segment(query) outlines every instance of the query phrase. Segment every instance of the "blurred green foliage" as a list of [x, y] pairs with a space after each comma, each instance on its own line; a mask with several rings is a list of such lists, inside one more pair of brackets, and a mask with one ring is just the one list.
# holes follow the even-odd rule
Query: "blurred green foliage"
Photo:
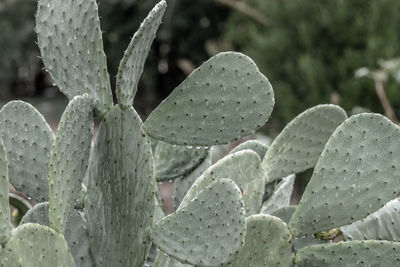
[[[246, 53], [254, 59], [261, 70], [270, 79], [276, 94], [276, 105], [273, 118], [283, 123], [287, 122], [307, 108], [317, 104], [331, 102], [331, 98], [339, 95], [340, 100], [339, 104], [347, 110], [356, 105], [365, 107], [377, 112], [383, 112], [375, 93], [373, 81], [366, 79], [354, 79], [354, 74], [357, 69], [364, 66], [375, 68], [379, 59], [389, 59], [400, 55], [400, 0], [376, 0], [372, 1], [358, 0], [267, 0], [246, 0], [246, 4], [263, 14], [270, 22], [268, 26], [264, 26], [237, 11], [233, 12], [227, 23], [223, 41], [232, 43], [235, 48]], [[390, 79], [386, 87], [388, 96], [398, 113], [400, 106], [400, 93], [399, 86]]]

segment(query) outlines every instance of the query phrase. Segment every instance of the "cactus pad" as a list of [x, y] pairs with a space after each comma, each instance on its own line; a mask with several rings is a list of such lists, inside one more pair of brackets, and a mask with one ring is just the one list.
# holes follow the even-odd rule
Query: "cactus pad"
[[54, 138], [53, 133], [43, 117], [34, 107], [27, 103], [22, 101], [11, 101], [2, 108], [0, 112], [0, 133], [7, 153], [9, 178], [10, 182], [15, 188], [37, 201], [42, 202], [47, 200], [49, 194], [48, 175], [49, 169], [50, 153]]
[[171, 257], [170, 257], [161, 251], [159, 251], [153, 267], [190, 267], [193, 265], [190, 265], [182, 263], [175, 259]]
[[299, 115], [288, 124], [272, 143], [264, 158], [262, 163], [267, 173], [267, 183], [280, 178], [285, 177], [293, 173], [301, 172], [313, 167], [316, 163], [326, 143], [333, 132], [347, 117], [345, 111], [338, 106], [332, 105], [319, 105], [305, 111]]
[[153, 162], [150, 141], [141, 128], [142, 122], [133, 108], [122, 110], [118, 106], [114, 106], [105, 116], [100, 126], [90, 159], [88, 171], [89, 177], [85, 202], [85, 215], [87, 216], [91, 253], [96, 266], [143, 266], [150, 243], [147, 231], [152, 223], [154, 208], [154, 192], [155, 184], [153, 176]]
[[245, 245], [240, 251], [238, 257], [230, 264], [228, 266], [236, 267], [251, 266], [292, 266], [293, 258], [294, 254], [292, 252], [292, 237], [286, 224], [276, 217], [264, 214], [257, 214], [246, 218], [246, 230]]
[[185, 196], [197, 178], [201, 176], [211, 165], [211, 154], [209, 151], [209, 155], [204, 159], [202, 163], [197, 166], [197, 167], [184, 177], [175, 179], [174, 182], [174, 189], [173, 193], [174, 199], [174, 203], [175, 207], [178, 207]]
[[121, 109], [126, 109], [132, 106], [137, 89], [138, 82], [143, 70], [145, 62], [151, 47], [151, 45], [156, 35], [157, 30], [162, 21], [163, 16], [167, 5], [164, 0], [158, 3], [149, 14], [133, 37], [127, 49], [121, 62], [117, 76], [116, 91], [117, 98]]
[[244, 205], [246, 213], [246, 217], [258, 213], [261, 207], [264, 187], [264, 173], [262, 169], [260, 159], [255, 151], [248, 150], [244, 150], [226, 156], [208, 169], [196, 180], [184, 198], [179, 209], [189, 201], [195, 198], [200, 191], [201, 191], [214, 181], [223, 178], [227, 178], [233, 180], [238, 186], [242, 192]]
[[400, 242], [400, 199], [397, 198], [387, 203], [384, 207], [373, 213], [367, 217], [350, 225], [341, 228], [342, 234], [345, 240], [368, 240], [366, 239], [384, 240]]
[[8, 190], [9, 192], [8, 173], [8, 164], [6, 152], [1, 138], [0, 139], [0, 246], [8, 241], [11, 236], [11, 232], [12, 228], [10, 217], [9, 197]]
[[380, 114], [364, 114], [354, 115], [348, 119], [337, 128], [327, 143], [315, 168], [312, 177], [294, 214], [289, 225], [292, 233], [297, 236], [305, 234], [315, 233], [346, 225], [363, 218], [382, 207], [400, 191], [400, 165], [399, 161], [400, 155], [400, 132], [399, 127]]
[[83, 96], [76, 96], [68, 105], [60, 121], [51, 153], [49, 176], [50, 227], [63, 234], [69, 215], [74, 209], [75, 203], [81, 191], [81, 187], [87, 168], [93, 134], [93, 106], [91, 98], [86, 94]]
[[[79, 213], [79, 212], [75, 210], [69, 215], [64, 234], [65, 238], [77, 265], [77, 267], [92, 267], [93, 265], [92, 259], [89, 250], [89, 239], [86, 227], [86, 222]], [[44, 202], [38, 204], [32, 209], [28, 211], [22, 219], [20, 225], [28, 223], [34, 223], [46, 226], [50, 226], [49, 215], [49, 202]]]
[[182, 208], [153, 225], [151, 232], [151, 237], [153, 241], [159, 249], [185, 263], [203, 266], [216, 266], [231, 261], [244, 243], [245, 229], [245, 214], [241, 194], [239, 189], [233, 181], [228, 179], [219, 179], [208, 186]]
[[282, 207], [288, 206], [290, 203], [290, 201], [293, 189], [295, 179], [295, 175], [293, 174], [283, 179], [278, 183], [278, 184], [275, 189], [275, 190], [268, 200], [265, 201], [262, 205], [261, 209], [261, 213], [268, 214], [270, 214], [276, 210]]
[[263, 159], [269, 147], [270, 146], [268, 146], [260, 141], [256, 140], [249, 140], [245, 142], [240, 144], [228, 153], [231, 154], [232, 154], [242, 150], [249, 149], [254, 151], [258, 154], [261, 159]]
[[145, 123], [145, 130], [153, 137], [173, 144], [205, 146], [219, 144], [225, 144], [253, 133], [267, 121], [272, 111], [274, 104], [274, 96], [272, 88], [268, 80], [258, 69], [254, 62], [245, 55], [234, 52], [225, 52], [217, 55], [205, 62], [197, 69], [162, 102], [150, 115]]
[[18, 267], [21, 266], [25, 267], [48, 266], [75, 267], [76, 265], [63, 235], [56, 232], [52, 229], [46, 226], [28, 223], [21, 226], [13, 230], [11, 239], [5, 244], [5, 257], [0, 258], [0, 266]]
[[96, 0], [40, 0], [38, 4], [38, 9], [36, 19], [36, 30], [38, 37], [38, 45], [40, 49], [43, 61], [46, 67], [55, 83], [66, 96], [70, 99], [77, 95], [81, 95], [87, 92], [95, 101], [95, 105], [100, 114], [104, 114], [112, 105], [112, 97], [109, 76], [107, 70], [106, 58], [103, 48], [103, 44], [98, 13], [98, 8]]
[[318, 267], [322, 266], [326, 267], [349, 266], [399, 266], [400, 243], [387, 241], [367, 240], [369, 241], [356, 241], [344, 242], [311, 246], [297, 251], [295, 262], [299, 267]]
[[170, 180], [183, 176], [189, 173], [194, 169], [206, 158], [209, 150], [202, 147], [198, 149], [193, 147], [189, 148], [185, 146], [178, 146], [163, 142], [159, 141], [156, 148], [154, 155], [154, 175], [157, 181], [161, 181]]

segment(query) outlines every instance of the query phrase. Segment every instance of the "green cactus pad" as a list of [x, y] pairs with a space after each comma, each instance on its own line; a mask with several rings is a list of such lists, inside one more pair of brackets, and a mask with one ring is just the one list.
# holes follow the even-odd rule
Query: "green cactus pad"
[[174, 189], [173, 193], [174, 199], [174, 203], [175, 207], [178, 207], [185, 196], [197, 178], [201, 176], [211, 165], [211, 153], [209, 153], [209, 155], [205, 158], [201, 164], [197, 166], [194, 170], [187, 175], [181, 178], [178, 178], [174, 180]]
[[76, 96], [68, 105], [60, 121], [51, 153], [49, 176], [49, 192], [50, 214], [50, 227], [63, 234], [70, 214], [73, 210], [81, 190], [81, 186], [87, 169], [93, 135], [93, 106], [91, 98], [86, 94], [83, 96]]
[[52, 229], [46, 226], [28, 223], [21, 226], [13, 230], [11, 239], [5, 244], [5, 257], [0, 258], [0, 265], [10, 267], [27, 267], [48, 266], [71, 267], [76, 267], [75, 263], [68, 246], [63, 235], [56, 232]]
[[289, 123], [272, 143], [263, 160], [262, 164], [267, 173], [267, 183], [280, 178], [285, 177], [293, 173], [301, 172], [313, 167], [316, 163], [326, 143], [333, 132], [347, 117], [345, 111], [338, 106], [332, 105], [319, 105], [305, 111], [299, 115]]
[[9, 240], [11, 236], [11, 232], [12, 228], [10, 217], [9, 196], [8, 168], [7, 166], [8, 164], [6, 152], [1, 138], [0, 139], [0, 246]]
[[208, 169], [198, 178], [187, 193], [178, 209], [180, 209], [189, 201], [195, 198], [198, 194], [201, 191], [214, 181], [223, 178], [227, 178], [233, 180], [238, 186], [242, 192], [246, 216], [248, 216], [259, 213], [261, 206], [264, 187], [264, 173], [262, 169], [260, 159], [255, 151], [248, 150], [244, 150], [226, 156]]
[[91, 252], [96, 266], [143, 266], [150, 243], [147, 232], [153, 220], [154, 204], [154, 193], [153, 162], [150, 141], [142, 129], [142, 122], [132, 107], [124, 111], [115, 105], [106, 115], [101, 123], [93, 149], [88, 170], [89, 178], [85, 203], [85, 213], [88, 223]]
[[239, 189], [233, 181], [228, 179], [219, 179], [211, 184], [198, 194], [196, 198], [187, 203], [184, 207], [153, 225], [150, 235], [154, 243], [159, 249], [185, 263], [203, 266], [215, 266], [230, 262], [236, 255], [244, 243], [245, 229], [245, 213], [241, 193]]
[[373, 213], [367, 217], [350, 225], [341, 228], [342, 234], [345, 240], [366, 240], [371, 239], [380, 240], [384, 240], [400, 242], [400, 199], [397, 198], [387, 203], [384, 207]]
[[[77, 267], [93, 267], [93, 262], [89, 250], [89, 239], [87, 231], [86, 221], [82, 217], [78, 211], [74, 210], [70, 215], [67, 222], [64, 235], [68, 245], [74, 258]], [[22, 219], [20, 225], [28, 223], [34, 223], [46, 226], [50, 226], [49, 215], [49, 202], [44, 202], [38, 204], [26, 214]]]
[[345, 225], [366, 217], [386, 204], [389, 200], [393, 199], [400, 190], [400, 165], [399, 161], [400, 155], [400, 132], [398, 127], [382, 115], [365, 113], [353, 116], [348, 119], [338, 127], [327, 143], [315, 168], [312, 177], [294, 214], [289, 225], [291, 232], [297, 236], [325, 231]]
[[271, 215], [279, 218], [284, 222], [287, 224], [289, 223], [292, 216], [294, 212], [297, 207], [297, 205], [291, 205], [287, 206], [281, 207], [271, 212]]
[[170, 143], [182, 145], [194, 145], [205, 146], [219, 144], [225, 144], [253, 133], [267, 121], [272, 111], [274, 104], [274, 93], [268, 80], [258, 69], [254, 62], [245, 55], [234, 52], [224, 52], [213, 57], [204, 63], [197, 69], [162, 102], [150, 115], [145, 123], [145, 130], [153, 137]]
[[160, 251], [158, 254], [153, 267], [190, 267], [193, 265], [190, 265], [182, 263], [175, 259]]
[[356, 241], [344, 242], [311, 246], [297, 251], [295, 262], [299, 267], [317, 267], [358, 266], [399, 266], [400, 259], [399, 255], [400, 251], [400, 242], [369, 240], [367, 241]]
[[260, 141], [256, 140], [249, 140], [245, 142], [240, 144], [228, 153], [231, 154], [232, 154], [242, 150], [249, 149], [254, 151], [258, 154], [261, 159], [263, 159], [269, 147], [270, 146], [268, 146]]
[[22, 192], [37, 201], [42, 202], [48, 200], [49, 191], [48, 178], [50, 153], [54, 138], [52, 131], [41, 114], [31, 105], [22, 101], [11, 101], [4, 106], [0, 112], [0, 136], [3, 140], [5, 148], [7, 153], [9, 178], [10, 182], [18, 191]]
[[194, 169], [207, 157], [208, 153], [208, 149], [202, 147], [198, 148], [193, 147], [189, 148], [185, 146], [179, 146], [159, 141], [156, 148], [154, 155], [154, 176], [157, 181], [162, 181], [171, 180], [185, 175], [189, 173]]
[[128, 47], [120, 64], [117, 76], [116, 91], [117, 98], [121, 109], [126, 109], [132, 106], [137, 89], [138, 82], [143, 70], [144, 65], [153, 41], [155, 38], [157, 30], [161, 23], [167, 5], [164, 0], [158, 3], [150, 12], [147, 17], [140, 26], [140, 27], [133, 37]]
[[245, 246], [241, 249], [237, 258], [230, 264], [228, 266], [236, 267], [251, 266], [284, 266], [288, 267], [292, 265], [294, 255], [292, 252], [292, 237], [286, 224], [276, 217], [264, 214], [258, 214], [246, 218], [246, 229]]
[[81, 95], [87, 92], [95, 101], [96, 108], [102, 116], [112, 105], [112, 97], [109, 76], [107, 70], [106, 57], [104, 53], [99, 19], [98, 16], [98, 8], [96, 0], [40, 0], [38, 4], [38, 9], [36, 17], [36, 30], [38, 37], [38, 45], [40, 49], [43, 61], [54, 82], [66, 96], [70, 99], [77, 95]]
[[282, 179], [276, 187], [275, 191], [273, 193], [268, 200], [265, 201], [262, 205], [261, 209], [261, 213], [268, 214], [270, 214], [276, 210], [282, 207], [288, 206], [290, 203], [290, 201], [293, 189], [295, 179], [295, 175], [293, 174], [283, 179]]

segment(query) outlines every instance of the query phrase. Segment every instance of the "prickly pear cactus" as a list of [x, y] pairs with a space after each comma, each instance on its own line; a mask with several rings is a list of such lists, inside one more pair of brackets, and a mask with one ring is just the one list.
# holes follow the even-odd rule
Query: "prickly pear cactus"
[[300, 114], [287, 125], [273, 142], [267, 152], [262, 163], [267, 173], [267, 183], [277, 179], [285, 177], [291, 174], [301, 172], [313, 167], [316, 163], [326, 143], [333, 132], [347, 117], [345, 111], [338, 106], [332, 105], [320, 105], [309, 109]]
[[151, 237], [155, 245], [162, 251], [184, 263], [203, 266], [217, 266], [232, 261], [238, 251], [244, 245], [245, 225], [245, 212], [243, 206], [243, 202], [240, 190], [232, 180], [226, 179], [219, 179], [213, 182], [203, 190], [197, 194], [197, 196], [176, 212], [164, 218], [155, 224], [151, 230]]
[[246, 212], [246, 216], [249, 216], [258, 213], [261, 207], [261, 204], [264, 187], [264, 173], [261, 167], [261, 162], [259, 156], [254, 151], [248, 150], [244, 150], [226, 156], [208, 169], [197, 179], [182, 201], [182, 202], [178, 210], [182, 208], [187, 202], [195, 198], [200, 191], [201, 191], [214, 181], [219, 179], [226, 178], [233, 180], [237, 184], [241, 191], [243, 196], [244, 206]]
[[258, 154], [261, 159], [263, 159], [269, 147], [270, 146], [268, 146], [260, 141], [256, 140], [249, 140], [245, 142], [240, 144], [228, 153], [231, 154], [235, 153], [242, 150], [244, 150], [249, 149], [254, 151]]
[[290, 203], [290, 201], [293, 189], [295, 179], [295, 175], [293, 174], [289, 176], [282, 179], [276, 187], [276, 188], [273, 193], [268, 200], [266, 200], [262, 205], [260, 214], [261, 213], [266, 214], [270, 214], [276, 210], [282, 207], [288, 206]]
[[54, 82], [66, 96], [70, 99], [77, 95], [88, 93], [94, 100], [97, 111], [102, 116], [113, 106], [109, 75], [107, 71], [106, 57], [104, 53], [100, 24], [98, 16], [98, 8], [96, 0], [39, 0], [36, 18], [36, 30], [38, 37], [38, 45], [40, 49], [43, 61]]
[[133, 109], [121, 110], [118, 106], [114, 106], [106, 115], [101, 123], [91, 156], [88, 170], [89, 178], [85, 203], [85, 214], [87, 219], [89, 232], [91, 253], [96, 266], [142, 266], [145, 261], [147, 250], [150, 244], [147, 232], [153, 221], [154, 204], [154, 193], [153, 162], [150, 141], [142, 129], [142, 123], [139, 117]]
[[334, 244], [319, 245], [311, 246], [298, 251], [296, 254], [295, 263], [300, 267], [318, 267], [322, 266], [326, 267], [349, 266], [398, 266], [399, 262], [400, 242], [369, 240], [367, 241], [356, 241], [333, 243]]
[[119, 71], [117, 75], [116, 88], [116, 93], [119, 105], [122, 109], [126, 109], [132, 106], [135, 94], [136, 94], [138, 82], [143, 70], [144, 65], [152, 43], [155, 38], [157, 30], [162, 21], [163, 16], [167, 5], [165, 1], [160, 1], [153, 9], [142, 23], [140, 27], [133, 37], [128, 47], [120, 64]]
[[234, 261], [227, 266], [237, 267], [250, 266], [292, 266], [294, 255], [292, 252], [292, 237], [286, 224], [276, 217], [264, 214], [257, 214], [246, 218], [246, 233], [245, 244]]
[[62, 234], [58, 233], [50, 228], [42, 225], [27, 223], [13, 230], [11, 239], [5, 244], [4, 252], [5, 254], [0, 260], [0, 266], [18, 267], [21, 266], [26, 267], [49, 266], [72, 267], [76, 266], [67, 244]]
[[274, 96], [272, 88], [268, 80], [258, 69], [254, 62], [245, 55], [234, 52], [224, 52], [213, 57], [204, 63], [197, 69], [180, 85], [153, 111], [145, 122], [145, 130], [151, 136], [166, 142], [180, 145], [205, 146], [228, 143], [253, 133], [267, 121], [272, 111], [274, 104]]
[[313, 175], [293, 216], [289, 225], [293, 234], [299, 236], [328, 230], [352, 223], [367, 216], [380, 208], [387, 202], [395, 197], [400, 190], [400, 166], [399, 162], [400, 154], [400, 128], [381, 115], [364, 113], [350, 117], [337, 128], [327, 143], [315, 168]]
[[0, 137], [0, 246], [9, 240], [11, 236], [12, 224], [11, 226], [10, 213], [8, 191], [8, 169], [7, 164], [8, 164], [6, 152], [4, 147], [3, 142]]
[[0, 112], [0, 134], [4, 144], [7, 154], [8, 162], [8, 169], [10, 182], [15, 188], [37, 201], [42, 202], [48, 200], [49, 191], [48, 178], [50, 153], [54, 138], [52, 131], [41, 114], [31, 105], [22, 101], [11, 101], [4, 106]]
[[352, 224], [347, 226], [341, 227], [342, 235], [345, 240], [366, 240], [371, 239], [380, 240], [384, 240], [400, 242], [400, 198], [395, 199], [390, 201], [383, 207], [377, 211], [365, 218]]
[[154, 157], [155, 164], [154, 165], [155, 179], [158, 181], [162, 181], [171, 180], [176, 178], [181, 177], [189, 173], [193, 170], [200, 164], [201, 164], [208, 154], [208, 150], [202, 147], [198, 148], [193, 147], [189, 148], [185, 146], [179, 146], [159, 141], [155, 150]]
[[70, 215], [74, 210], [75, 205], [81, 190], [81, 186], [87, 169], [93, 135], [93, 106], [91, 98], [86, 94], [83, 96], [78, 96], [71, 100], [61, 118], [57, 131], [51, 154], [50, 164], [49, 179], [50, 192], [49, 196], [50, 210], [50, 224], [52, 228], [59, 232], [63, 233]]

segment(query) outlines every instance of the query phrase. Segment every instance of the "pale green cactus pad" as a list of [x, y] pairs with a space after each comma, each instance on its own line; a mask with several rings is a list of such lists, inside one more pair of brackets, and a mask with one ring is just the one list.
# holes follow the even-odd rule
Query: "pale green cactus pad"
[[191, 267], [192, 265], [182, 263], [175, 259], [171, 257], [160, 251], [157, 256], [155, 263], [154, 263], [153, 267]]
[[11, 232], [12, 228], [10, 217], [9, 197], [8, 190], [9, 192], [8, 173], [8, 164], [6, 152], [1, 138], [0, 139], [0, 246], [9, 240], [11, 236]]
[[293, 174], [289, 176], [284, 178], [279, 182], [274, 191], [272, 195], [262, 204], [261, 211], [260, 213], [269, 214], [282, 207], [288, 206], [290, 203], [290, 201], [293, 189], [295, 179], [295, 175]]
[[367, 241], [353, 241], [311, 246], [298, 251], [296, 255], [295, 262], [299, 267], [317, 267], [358, 266], [399, 266], [400, 259], [399, 255], [400, 251], [400, 242], [369, 240]]
[[301, 172], [313, 167], [316, 163], [326, 143], [333, 132], [347, 117], [345, 111], [338, 106], [332, 105], [319, 105], [303, 112], [290, 122], [282, 131], [272, 143], [265, 156], [262, 163], [267, 173], [267, 183], [280, 178], [285, 177], [293, 173]]
[[50, 163], [49, 180], [50, 226], [58, 232], [64, 233], [65, 227], [71, 212], [73, 212], [75, 205], [81, 191], [81, 187], [87, 168], [93, 135], [93, 108], [92, 99], [86, 94], [83, 96], [76, 96], [68, 105], [62, 116], [61, 120], [59, 124], [51, 153]]
[[400, 241], [400, 199], [397, 198], [387, 203], [384, 207], [373, 213], [367, 217], [348, 226], [341, 227], [342, 234], [345, 240], [367, 240], [369, 239], [395, 241], [398, 242]]
[[348, 119], [336, 129], [334, 133], [327, 143], [315, 168], [313, 175], [293, 216], [289, 225], [292, 233], [298, 236], [319, 232], [346, 225], [366, 217], [386, 204], [389, 200], [393, 199], [400, 190], [400, 159], [400, 134], [399, 127], [383, 116], [378, 114], [364, 114], [354, 115]]
[[229, 154], [225, 157], [209, 168], [198, 178], [187, 193], [178, 209], [180, 209], [189, 201], [195, 198], [198, 194], [201, 191], [214, 181], [220, 179], [225, 178], [233, 180], [238, 186], [242, 192], [246, 216], [248, 216], [259, 213], [261, 206], [264, 187], [264, 172], [261, 166], [261, 162], [256, 152], [249, 150], [243, 150], [233, 154]]
[[66, 96], [70, 99], [77, 95], [81, 95], [87, 93], [94, 99], [96, 108], [103, 115], [112, 105], [112, 97], [109, 76], [107, 70], [106, 58], [103, 48], [103, 44], [98, 13], [98, 8], [96, 0], [40, 0], [38, 4], [38, 9], [36, 19], [36, 30], [38, 37], [38, 45], [40, 49], [43, 61], [54, 82]]
[[174, 182], [174, 192], [173, 190], [174, 203], [175, 207], [178, 207], [185, 196], [197, 178], [201, 176], [211, 165], [211, 153], [209, 153], [209, 155], [205, 158], [201, 164], [197, 166], [197, 167], [184, 177], [175, 179]]
[[41, 114], [31, 105], [22, 101], [11, 101], [4, 106], [0, 112], [0, 133], [7, 153], [9, 178], [10, 182], [15, 188], [37, 201], [42, 202], [48, 200], [49, 191], [48, 178], [50, 153], [54, 138], [52, 131]]
[[145, 62], [151, 47], [151, 45], [156, 35], [157, 30], [161, 23], [167, 5], [164, 0], [158, 3], [149, 14], [133, 37], [127, 49], [121, 62], [117, 76], [116, 88], [116, 92], [118, 103], [122, 109], [126, 109], [132, 106], [135, 95], [137, 90], [137, 86], [144, 67]]
[[154, 176], [157, 181], [162, 181], [171, 180], [185, 175], [189, 173], [194, 169], [207, 157], [208, 153], [208, 149], [202, 147], [198, 148], [193, 147], [189, 148], [185, 146], [179, 146], [159, 141], [155, 150], [154, 157]]
[[256, 140], [249, 140], [247, 141], [242, 143], [229, 152], [229, 154], [232, 154], [242, 150], [249, 149], [254, 151], [258, 154], [261, 159], [263, 159], [269, 147], [270, 146], [268, 146], [260, 141]]
[[[69, 215], [64, 234], [65, 238], [70, 249], [74, 259], [77, 267], [93, 267], [93, 262], [90, 254], [89, 247], [89, 238], [88, 236], [86, 222], [79, 213], [79, 212], [75, 210]], [[47, 202], [36, 204], [33, 209], [29, 210], [22, 219], [20, 225], [28, 223], [34, 223], [46, 226], [50, 226], [49, 215], [49, 203]]]
[[89, 178], [85, 203], [85, 214], [87, 219], [89, 232], [91, 253], [96, 266], [143, 266], [150, 243], [148, 239], [148, 230], [153, 220], [154, 204], [154, 193], [153, 162], [150, 141], [142, 129], [142, 122], [133, 108], [122, 110], [118, 106], [114, 106], [106, 115], [101, 123], [92, 153], [89, 165]]
[[207, 187], [181, 209], [157, 222], [151, 229], [151, 237], [154, 243], [159, 249], [185, 263], [202, 266], [215, 266], [230, 262], [236, 255], [244, 243], [245, 229], [245, 213], [241, 193], [239, 189], [233, 181], [228, 179], [218, 179]]
[[173, 144], [205, 146], [219, 144], [225, 144], [253, 133], [267, 121], [272, 111], [274, 104], [274, 93], [268, 80], [258, 69], [254, 62], [245, 55], [234, 52], [224, 52], [213, 57], [204, 63], [197, 69], [162, 102], [150, 115], [145, 123], [145, 130], [153, 137]]
[[13, 230], [11, 239], [5, 244], [5, 257], [0, 258], [0, 265], [10, 267], [27, 267], [48, 266], [71, 267], [75, 267], [76, 265], [63, 235], [46, 226], [28, 223], [21, 226]]
[[292, 252], [292, 236], [290, 233], [286, 224], [276, 217], [264, 214], [257, 214], [246, 218], [246, 233], [245, 244], [234, 261], [227, 266], [237, 267], [250, 266], [292, 266], [294, 255]]
[[[318, 244], [324, 244], [328, 242], [330, 242], [329, 241], [316, 238], [312, 235], [296, 238], [294, 238], [293, 243], [293, 247], [296, 251], [305, 247]], [[292, 216], [294, 212], [297, 207], [296, 205], [292, 205], [288, 206], [282, 207], [278, 209], [271, 213], [271, 215], [279, 218], [284, 222], [287, 224], [289, 223]]]

